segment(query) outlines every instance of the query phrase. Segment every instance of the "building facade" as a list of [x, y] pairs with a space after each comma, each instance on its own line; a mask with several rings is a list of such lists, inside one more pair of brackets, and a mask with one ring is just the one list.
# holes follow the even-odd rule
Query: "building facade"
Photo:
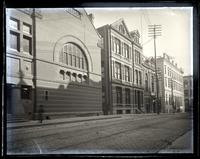
[[144, 85], [144, 100], [145, 112], [148, 113], [156, 113], [156, 107], [155, 103], [156, 97], [156, 88], [155, 71], [155, 63], [151, 57], [147, 58], [148, 57], [143, 56], [142, 60], [144, 78], [143, 77]]
[[129, 32], [127, 27], [123, 19], [119, 19], [119, 20], [115, 22], [110, 25], [105, 25], [97, 29], [103, 39], [103, 48], [101, 52], [102, 75], [103, 107], [104, 114], [124, 114], [137, 113], [144, 112], [144, 84], [142, 78], [142, 64], [141, 60], [142, 48], [139, 42], [139, 36], [140, 36], [138, 31]]
[[191, 76], [185, 76], [183, 77], [184, 83], [184, 94], [185, 110], [187, 112], [192, 112], [193, 110], [193, 76], [189, 75]]
[[102, 100], [101, 77], [101, 63], [99, 59], [101, 58], [101, 50], [100, 46], [101, 38], [93, 25], [91, 16], [87, 14], [84, 9], [62, 8], [57, 9], [7, 9], [6, 14], [6, 24], [7, 30], [6, 35], [7, 39], [6, 58], [6, 73], [7, 107], [7, 114], [19, 115], [22, 114], [31, 118], [37, 115], [39, 104], [44, 106], [45, 115], [51, 118], [64, 116], [85, 114], [102, 113]]
[[159, 87], [159, 97], [161, 104], [160, 108], [161, 112], [165, 112], [168, 113], [176, 111], [180, 111], [181, 107], [185, 106], [184, 105], [184, 101], [183, 82], [183, 72], [182, 68], [178, 68], [177, 63], [174, 62], [173, 58], [168, 55], [165, 52], [162, 57], [157, 58], [157, 63]]

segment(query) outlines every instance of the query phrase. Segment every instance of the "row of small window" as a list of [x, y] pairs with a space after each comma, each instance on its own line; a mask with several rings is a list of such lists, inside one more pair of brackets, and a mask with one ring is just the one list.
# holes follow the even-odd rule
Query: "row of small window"
[[[178, 106], [182, 105], [182, 97], [175, 96], [171, 97], [173, 96], [169, 94], [169, 96], [166, 92], [165, 99], [165, 103], [168, 105], [172, 105], [173, 104]], [[174, 102], [174, 103], [171, 102], [175, 101]]]
[[118, 38], [112, 36], [111, 45], [112, 51], [117, 54], [121, 55], [129, 59], [131, 59], [131, 47], [125, 43], [121, 42]]
[[[164, 66], [164, 70], [165, 74], [169, 74], [167, 75], [178, 81], [182, 82], [183, 81], [182, 76], [176, 73], [171, 69], [165, 65]], [[168, 71], [168, 72], [167, 73], [167, 71]]]
[[[139, 105], [143, 104], [143, 93], [142, 91], [134, 90], [134, 94], [133, 98], [134, 96], [133, 102], [134, 100], [134, 104], [138, 104]], [[122, 99], [123, 99], [122, 93], [123, 95], [122, 90], [122, 88], [120, 87], [116, 87], [116, 102], [117, 104], [121, 104], [123, 103]], [[130, 93], [130, 89], [126, 88], [125, 89], [125, 94], [124, 98], [125, 100], [125, 104], [131, 104], [131, 100], [130, 99], [131, 95]]]
[[[145, 90], [148, 91], [149, 89], [149, 83], [148, 85], [149, 81], [148, 83], [149, 79], [148, 81], [148, 76], [149, 75], [145, 74]], [[151, 91], [154, 92], [154, 78], [155, 77], [151, 76]]]
[[[114, 64], [113, 68], [115, 70], [114, 73], [114, 77], [117, 79], [121, 80], [122, 78], [122, 71], [121, 64], [117, 62], [115, 62], [115, 66]], [[130, 83], [130, 68], [128, 66], [124, 66], [124, 69], [123, 76], [125, 80], [125, 81], [129, 81]]]
[[85, 75], [80, 74], [72, 73], [68, 71], [65, 73], [62, 69], [60, 72], [60, 79], [65, 80], [71, 81], [74, 82], [84, 83], [88, 81], [88, 77]]
[[193, 92], [192, 89], [188, 90], [184, 90], [184, 96], [186, 97], [190, 96], [188, 97], [191, 97], [193, 96]]
[[23, 51], [25, 53], [32, 55], [32, 42], [31, 37], [30, 37], [23, 35], [23, 38], [21, 42], [20, 41], [20, 34], [12, 31], [10, 31], [9, 40], [9, 44], [10, 48], [16, 51], [20, 52], [20, 45], [22, 45]]
[[[177, 82], [172, 80], [171, 78], [167, 78], [165, 77], [164, 81], [165, 79], [165, 87], [172, 88], [173, 86], [173, 90], [182, 91], [183, 91], [183, 86], [178, 83]], [[172, 84], [173, 84], [173, 85], [172, 86]]]
[[11, 17], [9, 20], [9, 25], [10, 29], [17, 30], [15, 31], [19, 30], [18, 31], [22, 30], [24, 32], [22, 33], [30, 34], [31, 36], [32, 32], [31, 25], [23, 22], [22, 29], [21, 28], [20, 21], [16, 19]]
[[86, 70], [88, 69], [87, 62], [86, 58], [82, 50], [75, 44], [71, 43], [67, 43], [63, 48], [62, 52], [60, 54], [59, 61], [67, 65], [75, 67], [81, 69]]

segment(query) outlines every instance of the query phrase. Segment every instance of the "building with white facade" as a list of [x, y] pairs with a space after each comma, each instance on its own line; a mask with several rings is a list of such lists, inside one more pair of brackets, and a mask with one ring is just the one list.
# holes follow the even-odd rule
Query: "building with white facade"
[[169, 113], [175, 111], [179, 111], [180, 109], [180, 107], [184, 106], [184, 100], [183, 81], [183, 72], [182, 68], [179, 68], [177, 64], [173, 59], [173, 58], [168, 55], [165, 53], [164, 52], [163, 57], [158, 57], [157, 60], [158, 77], [159, 85], [159, 97], [161, 104], [161, 112], [165, 112]]

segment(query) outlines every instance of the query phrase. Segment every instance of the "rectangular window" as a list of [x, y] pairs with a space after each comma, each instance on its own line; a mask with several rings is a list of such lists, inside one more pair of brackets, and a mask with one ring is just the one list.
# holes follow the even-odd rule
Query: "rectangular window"
[[20, 35], [19, 34], [12, 31], [10, 33], [10, 48], [14, 49], [15, 50], [20, 51]]
[[154, 92], [154, 77], [152, 75], [152, 92]]
[[23, 32], [27, 34], [31, 34], [31, 25], [24, 23], [23, 24]]
[[125, 89], [125, 98], [126, 104], [130, 104], [130, 89]]
[[31, 99], [31, 94], [32, 90], [31, 86], [26, 86], [22, 85], [21, 88], [21, 98], [24, 99]]
[[125, 66], [125, 81], [130, 81], [130, 72], [129, 67]]
[[166, 75], [166, 65], [164, 65], [164, 71]]
[[31, 38], [27, 37], [28, 36], [23, 36], [23, 52], [25, 52], [31, 54]]
[[10, 28], [14, 29], [19, 30], [19, 21], [13, 18], [10, 18], [9, 22]]
[[115, 39], [115, 48], [116, 46], [115, 50], [117, 54], [121, 54], [120, 49], [120, 40], [116, 38]]
[[49, 97], [49, 92], [47, 91], [45, 91], [45, 100], [48, 101]]
[[115, 76], [117, 79], [121, 79], [121, 64], [116, 62], [115, 65]]
[[129, 46], [128, 45], [124, 43], [124, 53], [126, 58], [129, 58]]
[[116, 92], [117, 104], [121, 104], [122, 102], [122, 88], [120, 87], [116, 87]]
[[140, 70], [139, 72], [139, 80], [140, 86], [142, 83], [142, 76]]

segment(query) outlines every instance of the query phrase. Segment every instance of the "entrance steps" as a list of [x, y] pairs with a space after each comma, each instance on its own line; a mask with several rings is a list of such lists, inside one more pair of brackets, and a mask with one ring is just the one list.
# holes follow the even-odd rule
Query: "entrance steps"
[[27, 118], [26, 115], [22, 114], [16, 115], [11, 114], [7, 114], [7, 123], [12, 123], [21, 122], [25, 122], [29, 120]]

